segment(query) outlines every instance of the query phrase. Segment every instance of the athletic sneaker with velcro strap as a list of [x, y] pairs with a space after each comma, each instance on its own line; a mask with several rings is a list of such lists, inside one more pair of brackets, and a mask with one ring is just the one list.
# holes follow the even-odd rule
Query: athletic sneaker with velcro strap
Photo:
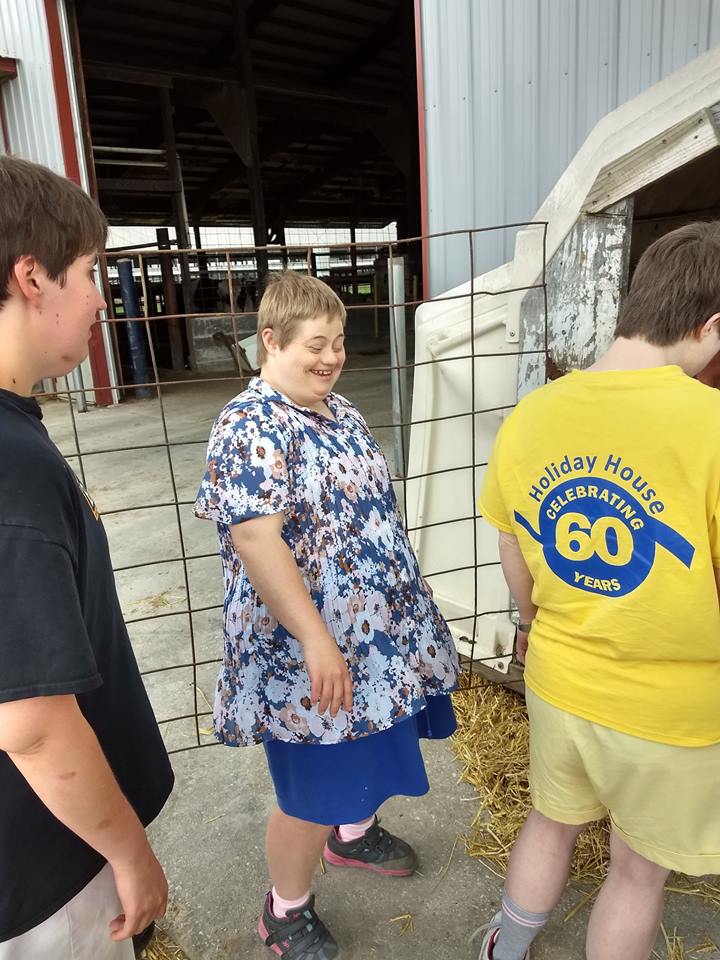
[[324, 849], [324, 857], [328, 864], [339, 867], [352, 867], [366, 869], [383, 875], [403, 877], [413, 874], [418, 865], [417, 855], [409, 844], [380, 827], [376, 816], [374, 822], [359, 839], [346, 842], [341, 840], [338, 826], [332, 829]]
[[311, 896], [305, 905], [289, 912], [286, 918], [276, 918], [272, 912], [272, 893], [267, 893], [264, 909], [258, 925], [258, 933], [265, 944], [282, 960], [333, 960], [338, 954], [338, 946], [329, 932], [314, 910], [314, 896]]
[[[481, 946], [478, 960], [493, 960], [493, 947], [499, 933], [501, 924], [502, 913], [498, 912], [489, 923], [482, 926], [475, 932], [471, 938], [473, 940], [482, 937]], [[524, 960], [530, 960], [530, 950], [525, 955]]]

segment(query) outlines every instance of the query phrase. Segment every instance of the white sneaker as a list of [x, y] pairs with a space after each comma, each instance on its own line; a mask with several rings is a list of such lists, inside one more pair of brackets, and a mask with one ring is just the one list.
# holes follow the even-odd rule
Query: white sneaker
[[[499, 911], [488, 923], [478, 928], [472, 936], [471, 941], [483, 936], [478, 960], [492, 960], [492, 955], [491, 950], [499, 932], [501, 923], [502, 914]], [[530, 960], [530, 952], [529, 949], [525, 956], [525, 960]]]

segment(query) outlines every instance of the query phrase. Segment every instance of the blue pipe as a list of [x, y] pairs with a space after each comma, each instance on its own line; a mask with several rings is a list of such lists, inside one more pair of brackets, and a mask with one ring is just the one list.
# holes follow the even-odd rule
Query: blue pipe
[[[132, 382], [144, 384], [148, 382], [148, 372], [147, 355], [144, 340], [142, 324], [131, 322], [129, 318], [138, 318], [142, 316], [140, 309], [135, 282], [133, 276], [133, 260], [129, 258], [118, 259], [117, 264], [122, 300], [125, 316], [128, 320], [127, 331], [129, 346]], [[134, 391], [138, 399], [150, 398], [151, 394], [149, 387], [139, 387]]]

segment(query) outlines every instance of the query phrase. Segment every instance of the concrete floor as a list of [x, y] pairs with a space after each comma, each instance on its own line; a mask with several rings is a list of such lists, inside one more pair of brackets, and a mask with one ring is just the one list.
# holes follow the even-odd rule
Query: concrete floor
[[[170, 750], [177, 778], [176, 790], [150, 834], [170, 879], [171, 897], [167, 928], [192, 960], [271, 957], [253, 930], [267, 882], [263, 856], [263, 824], [274, 799], [261, 748], [184, 750], [197, 744], [193, 720], [166, 720], [194, 712], [195, 697], [201, 709], [210, 710], [221, 647], [221, 575], [213, 524], [193, 519], [190, 506], [203, 471], [207, 435], [219, 408], [238, 391], [237, 381], [217, 380], [202, 384], [187, 383], [164, 390], [164, 406], [174, 480], [180, 505], [179, 531], [167, 448], [163, 447], [124, 452], [101, 452], [123, 447], [165, 443], [158, 399], [128, 403], [117, 408], [93, 410], [76, 418], [86, 484], [104, 515], [125, 618], [153, 617], [128, 628], [147, 687]], [[479, 806], [474, 790], [458, 781], [459, 768], [448, 743], [427, 743], [425, 752], [432, 789], [427, 798], [395, 798], [381, 811], [386, 825], [414, 843], [422, 863], [420, 875], [408, 880], [387, 880], [350, 871], [333, 871], [317, 878], [318, 905], [341, 945], [343, 960], [421, 960], [476, 957], [478, 951], [467, 942], [472, 931], [496, 910], [502, 881], [487, 868], [467, 856], [459, 838], [467, 832]], [[387, 363], [384, 357], [353, 357], [337, 388], [356, 402], [371, 424], [391, 422], [389, 381], [387, 371], [354, 372], [352, 368]], [[582, 957], [587, 906], [565, 924], [562, 919], [583, 893], [570, 890], [533, 952], [534, 960], [575, 960]], [[709, 937], [720, 944], [720, 921], [716, 912], [696, 897], [670, 897], [665, 924], [686, 938], [686, 950]], [[43, 412], [50, 435], [79, 470], [68, 403], [46, 401]], [[180, 538], [181, 531], [187, 557], [188, 598], [194, 607], [214, 607], [192, 616], [193, 636], [185, 609], [188, 602]], [[392, 460], [392, 430], [375, 431]], [[200, 742], [212, 745], [209, 716], [201, 722]], [[720, 957], [720, 953], [688, 952], [687, 956]], [[168, 562], [122, 570], [152, 561]], [[665, 947], [658, 943], [658, 956], [666, 957]]]

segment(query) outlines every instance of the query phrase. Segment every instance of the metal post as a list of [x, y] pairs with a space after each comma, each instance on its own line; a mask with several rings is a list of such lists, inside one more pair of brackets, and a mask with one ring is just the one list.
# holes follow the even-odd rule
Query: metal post
[[88, 408], [84, 382], [81, 366], [77, 366], [71, 373], [70, 378], [74, 392], [71, 400], [76, 406], [79, 413], [83, 413], [87, 412]]
[[375, 341], [379, 339], [379, 322], [378, 299], [378, 265], [377, 261], [374, 267], [373, 282], [373, 301], [374, 305], [373, 310], [373, 332]]
[[268, 236], [258, 135], [256, 96], [249, 31], [247, 20], [249, 0], [234, 0], [234, 32], [236, 61], [238, 65], [240, 92], [241, 119], [244, 129], [246, 157], [242, 157], [246, 170], [255, 247], [255, 255], [257, 271], [257, 291], [259, 299], [264, 291], [268, 275]]
[[[174, 371], [183, 370], [185, 365], [184, 352], [180, 320], [177, 316], [178, 312], [177, 293], [173, 270], [173, 257], [160, 254], [160, 263], [165, 303], [164, 313], [172, 318], [167, 320], [171, 358], [171, 366]], [[164, 250], [171, 250], [171, 245], [167, 228], [157, 228], [156, 235], [158, 248]]]
[[[142, 329], [140, 325], [133, 322], [129, 318], [141, 318], [141, 313], [133, 273], [133, 260], [129, 258], [124, 258], [117, 261], [117, 265], [123, 305], [125, 316], [128, 320], [127, 329], [130, 352], [131, 374], [134, 383], [146, 384], [148, 380], [147, 358]], [[138, 399], [150, 398], [151, 392], [147, 386], [138, 387], [135, 392]]]
[[286, 242], [285, 223], [283, 221], [278, 228], [276, 241], [281, 247], [281, 257], [284, 271], [288, 269], [288, 252]]
[[350, 251], [352, 280], [349, 291], [351, 296], [354, 298], [358, 291], [357, 280], [358, 265], [357, 267], [356, 225], [353, 221], [350, 228], [350, 236], [351, 246]]
[[403, 425], [407, 423], [408, 399], [408, 385], [406, 357], [405, 288], [405, 265], [404, 258], [391, 257], [387, 259], [389, 304], [391, 373], [392, 414], [394, 429], [395, 463], [398, 476], [405, 476], [407, 472], [406, 460], [409, 434], [409, 429]]
[[[172, 98], [169, 90], [163, 87], [160, 91], [160, 101], [166, 159], [169, 178], [175, 185], [175, 191], [172, 196], [172, 209], [178, 249], [182, 251], [190, 247], [189, 236], [189, 226], [186, 202], [180, 162], [177, 152], [174, 127]], [[183, 310], [186, 316], [186, 327], [191, 366], [195, 367], [195, 350], [193, 337], [192, 300], [192, 280], [187, 253], [179, 253], [179, 261], [183, 302]]]

